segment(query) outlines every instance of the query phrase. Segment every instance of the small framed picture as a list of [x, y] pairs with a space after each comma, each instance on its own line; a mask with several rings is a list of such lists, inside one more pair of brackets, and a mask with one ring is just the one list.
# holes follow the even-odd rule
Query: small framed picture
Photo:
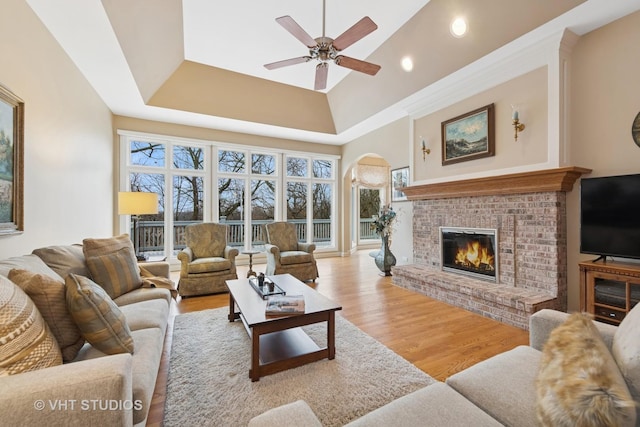
[[490, 104], [441, 123], [442, 141], [442, 165], [446, 165], [495, 155], [494, 126], [494, 104]]
[[409, 185], [409, 166], [401, 168], [391, 170], [391, 184], [392, 202], [403, 201], [407, 200], [405, 193], [401, 189]]

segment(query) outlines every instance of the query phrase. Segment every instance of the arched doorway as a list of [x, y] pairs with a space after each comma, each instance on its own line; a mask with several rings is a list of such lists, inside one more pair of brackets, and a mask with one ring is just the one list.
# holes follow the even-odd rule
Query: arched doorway
[[366, 249], [378, 249], [380, 244], [380, 239], [371, 227], [373, 216], [378, 214], [382, 205], [388, 204], [390, 199], [389, 188], [390, 164], [383, 158], [374, 154], [365, 154], [353, 163], [347, 172], [350, 184], [350, 216], [348, 220], [350, 231], [351, 250]]

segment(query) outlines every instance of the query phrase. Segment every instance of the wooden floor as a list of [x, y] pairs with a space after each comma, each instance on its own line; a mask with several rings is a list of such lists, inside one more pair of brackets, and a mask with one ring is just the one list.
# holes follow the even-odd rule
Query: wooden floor
[[[390, 277], [382, 277], [367, 251], [360, 251], [350, 257], [317, 259], [320, 277], [312, 286], [319, 292], [341, 304], [343, 309], [339, 314], [434, 378], [444, 380], [451, 375], [490, 357], [522, 344], [528, 344], [528, 332], [497, 322], [393, 285]], [[177, 314], [219, 307], [228, 306], [228, 293], [209, 296], [193, 297], [178, 301], [173, 307], [162, 359], [147, 425], [161, 427], [163, 418], [169, 355], [172, 340], [173, 318]], [[238, 266], [238, 277], [246, 276], [247, 266]], [[253, 269], [259, 272], [264, 270], [264, 265], [257, 264]]]

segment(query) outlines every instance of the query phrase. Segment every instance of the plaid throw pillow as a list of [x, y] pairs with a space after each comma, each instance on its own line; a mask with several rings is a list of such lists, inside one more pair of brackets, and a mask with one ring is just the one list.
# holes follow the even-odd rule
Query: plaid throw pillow
[[130, 330], [123, 314], [117, 306], [102, 288], [86, 277], [69, 274], [66, 279], [66, 286], [67, 290], [66, 297], [69, 311], [86, 340], [94, 347], [106, 354], [133, 353], [134, 345]]
[[124, 247], [115, 252], [89, 257], [86, 261], [93, 281], [100, 285], [112, 299], [143, 286], [138, 264], [129, 248]]

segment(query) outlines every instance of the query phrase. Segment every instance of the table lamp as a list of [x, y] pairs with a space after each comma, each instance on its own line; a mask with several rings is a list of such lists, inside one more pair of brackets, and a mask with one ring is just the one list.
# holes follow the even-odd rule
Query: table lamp
[[133, 224], [133, 234], [131, 237], [133, 241], [135, 254], [138, 260], [146, 260], [145, 256], [139, 255], [138, 250], [137, 222], [139, 215], [154, 214], [158, 214], [158, 196], [156, 193], [140, 192], [118, 192], [118, 215], [131, 215], [131, 219]]

